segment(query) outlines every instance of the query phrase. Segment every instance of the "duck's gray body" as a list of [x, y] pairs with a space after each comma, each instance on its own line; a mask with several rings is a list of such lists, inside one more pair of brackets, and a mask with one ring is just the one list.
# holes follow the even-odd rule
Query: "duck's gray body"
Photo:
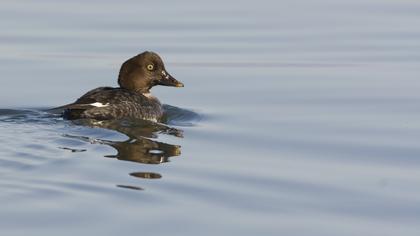
[[120, 119], [124, 118], [141, 119], [155, 121], [159, 121], [163, 114], [163, 110], [161, 104], [158, 99], [149, 95], [145, 95], [133, 92], [122, 88], [101, 87], [90, 91], [78, 99], [75, 103], [65, 106], [64, 114], [64, 118], [72, 120], [75, 119], [95, 119], [99, 120]]

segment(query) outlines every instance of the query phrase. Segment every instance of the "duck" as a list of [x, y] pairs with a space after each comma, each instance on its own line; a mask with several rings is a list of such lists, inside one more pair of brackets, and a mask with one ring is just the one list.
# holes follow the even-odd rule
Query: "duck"
[[89, 91], [72, 103], [60, 107], [63, 111], [62, 115], [64, 119], [72, 120], [81, 119], [106, 120], [135, 119], [147, 120], [157, 122], [161, 122], [164, 112], [161, 102], [155, 96], [151, 95], [150, 91], [152, 87], [159, 85], [177, 87], [184, 87], [184, 84], [180, 82], [168, 73], [162, 59], [157, 53], [149, 51], [145, 51], [125, 61], [121, 66], [118, 77], [118, 83], [119, 87], [100, 87]]

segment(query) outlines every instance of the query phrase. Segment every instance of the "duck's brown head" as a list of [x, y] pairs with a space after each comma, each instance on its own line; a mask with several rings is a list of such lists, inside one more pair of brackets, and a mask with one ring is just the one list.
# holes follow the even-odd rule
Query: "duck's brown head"
[[119, 87], [140, 93], [148, 93], [151, 88], [156, 85], [160, 85], [178, 87], [183, 87], [184, 85], [169, 74], [166, 70], [163, 62], [159, 55], [153, 52], [146, 51], [140, 54], [129, 59], [122, 64], [119, 74], [118, 79]]

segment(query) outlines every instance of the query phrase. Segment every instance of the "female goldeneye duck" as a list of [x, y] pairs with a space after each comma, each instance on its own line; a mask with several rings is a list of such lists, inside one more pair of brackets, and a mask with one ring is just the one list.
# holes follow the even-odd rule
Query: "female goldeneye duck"
[[156, 85], [160, 85], [178, 87], [183, 87], [184, 85], [171, 76], [166, 70], [162, 60], [156, 53], [146, 51], [124, 62], [121, 67], [118, 78], [119, 88], [105, 87], [96, 88], [88, 92], [71, 104], [63, 106], [64, 110], [63, 117], [70, 120], [79, 119], [86, 119], [105, 120], [129, 118], [140, 119], [155, 121], [160, 121], [163, 115], [163, 111], [162, 106], [158, 99], [150, 94], [150, 89]]

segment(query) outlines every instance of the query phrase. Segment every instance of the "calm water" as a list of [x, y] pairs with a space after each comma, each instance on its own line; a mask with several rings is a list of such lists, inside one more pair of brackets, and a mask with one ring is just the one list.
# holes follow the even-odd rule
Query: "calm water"
[[[386, 235], [420, 235], [420, 2], [407, 0], [297, 1], [286, 0], [280, 1], [231, 2], [218, 0], [207, 2], [185, 0], [170, 2], [144, 1], [35, 1], [2, 1], [0, 9], [0, 69], [2, 85], [0, 91], [0, 235], [142, 235]], [[120, 63], [145, 50], [152, 50], [161, 54], [169, 72], [186, 85], [181, 89], [163, 87], [152, 90], [163, 103], [169, 104], [169, 128], [146, 124], [120, 124], [106, 123], [98, 127], [74, 124], [42, 110], [71, 102], [89, 89], [105, 85], [115, 86]]]

